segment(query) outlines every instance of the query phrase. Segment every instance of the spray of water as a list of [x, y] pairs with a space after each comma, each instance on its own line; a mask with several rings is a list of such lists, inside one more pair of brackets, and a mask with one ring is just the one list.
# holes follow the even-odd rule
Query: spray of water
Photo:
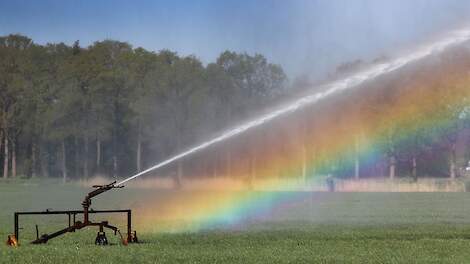
[[300, 98], [276, 110], [252, 120], [232, 129], [227, 131], [219, 136], [198, 145], [159, 163], [147, 169], [119, 182], [118, 186], [147, 173], [165, 166], [175, 161], [204, 149], [219, 142], [229, 139], [250, 129], [261, 125], [283, 115], [294, 112], [301, 108], [315, 103], [332, 95], [357, 86], [365, 82], [398, 69], [408, 64], [419, 60], [425, 57], [439, 52], [451, 46], [459, 44], [470, 39], [470, 30], [466, 29], [451, 32], [450, 34], [441, 40], [421, 47], [415, 51], [389, 62], [377, 64], [368, 69], [364, 70], [349, 77], [325, 85], [319, 90], [323, 91]]

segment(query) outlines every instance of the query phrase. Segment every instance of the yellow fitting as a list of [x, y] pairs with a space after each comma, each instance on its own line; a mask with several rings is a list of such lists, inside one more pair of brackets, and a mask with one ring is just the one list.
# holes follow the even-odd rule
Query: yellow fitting
[[15, 235], [8, 235], [8, 239], [7, 239], [6, 243], [8, 246], [17, 247], [19, 245]]

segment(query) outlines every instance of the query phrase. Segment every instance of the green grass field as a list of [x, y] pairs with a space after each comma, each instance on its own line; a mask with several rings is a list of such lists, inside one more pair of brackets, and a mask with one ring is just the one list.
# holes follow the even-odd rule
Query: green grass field
[[[470, 259], [470, 193], [311, 193], [310, 198], [291, 205], [283, 210], [274, 211], [268, 217], [247, 221], [251, 223], [236, 228], [207, 230], [195, 233], [139, 233], [141, 244], [122, 246], [112, 234], [107, 235], [113, 245], [102, 247], [93, 245], [96, 229], [68, 234], [45, 245], [29, 245], [25, 239], [19, 248], [8, 248], [3, 242], [0, 248], [0, 263], [232, 263], [441, 263], [468, 263]], [[13, 231], [13, 214], [14, 210], [79, 209], [81, 200], [88, 190], [71, 184], [66, 185], [26, 182], [0, 182], [0, 238], [6, 240], [7, 235]], [[150, 194], [151, 190], [125, 189], [118, 192], [108, 193], [97, 199], [92, 208], [99, 209], [112, 208], [118, 205], [126, 207], [139, 202], [140, 198]], [[25, 219], [21, 239], [33, 238], [34, 223], [40, 220], [40, 230], [47, 232], [59, 227], [59, 223], [65, 223], [65, 219], [53, 219], [46, 224], [46, 219]]]

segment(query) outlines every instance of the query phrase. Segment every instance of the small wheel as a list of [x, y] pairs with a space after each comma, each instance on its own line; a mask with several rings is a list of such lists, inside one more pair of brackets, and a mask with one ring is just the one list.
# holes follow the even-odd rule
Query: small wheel
[[104, 245], [108, 245], [108, 241], [106, 236], [105, 233], [106, 232], [98, 232], [97, 236], [95, 240], [95, 244], [98, 245], [102, 246]]
[[131, 242], [134, 243], [138, 243], [138, 240], [136, 231], [134, 231], [131, 237]]

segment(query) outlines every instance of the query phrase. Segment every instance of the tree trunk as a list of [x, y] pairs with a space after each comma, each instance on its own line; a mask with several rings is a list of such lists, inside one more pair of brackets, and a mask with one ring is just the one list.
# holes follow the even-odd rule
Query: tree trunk
[[389, 133], [388, 137], [389, 151], [390, 151], [389, 156], [389, 178], [393, 180], [395, 178], [396, 170], [396, 163], [395, 150], [392, 139], [391, 135]]
[[413, 155], [412, 160], [412, 177], [414, 181], [417, 181], [417, 160], [416, 155]]
[[3, 131], [4, 130], [0, 129], [0, 152], [1, 152], [3, 144]]
[[[224, 145], [226, 145], [226, 171], [227, 177], [232, 177], [232, 160], [231, 145], [233, 145], [229, 142], [228, 142]], [[228, 103], [227, 106], [227, 119], [228, 123], [231, 123], [232, 119], [232, 108], [230, 103]]]
[[89, 175], [88, 163], [89, 149], [89, 139], [87, 135], [85, 135], [84, 144], [84, 149], [83, 166], [83, 177], [86, 179], [88, 179]]
[[395, 178], [396, 164], [396, 159], [394, 155], [391, 155], [389, 159], [390, 159], [389, 162], [389, 178], [393, 180]]
[[66, 150], [65, 139], [63, 139], [61, 143], [62, 161], [61, 159], [62, 174], [63, 182], [64, 184], [67, 180], [67, 176], [66, 159]]
[[[9, 162], [9, 148], [8, 131], [9, 130], [5, 129], [4, 136], [4, 162], [3, 173], [3, 177], [4, 179], [8, 178]], [[6, 127], [6, 123], [4, 123], [5, 125]], [[6, 122], [5, 120], [4, 122]]]
[[360, 162], [358, 157], [356, 154], [355, 161], [355, 175], [354, 173], [355, 180], [359, 180], [360, 176]]
[[256, 151], [254, 150], [253, 149], [251, 154], [250, 161], [250, 179], [249, 188], [252, 189], [253, 189], [254, 186], [253, 186], [257, 176], [256, 174], [257, 160]]
[[37, 164], [36, 151], [36, 143], [34, 139], [33, 140], [31, 146], [31, 162], [32, 160], [31, 169], [31, 174], [32, 178], [35, 178], [37, 176], [36, 171]]
[[112, 157], [113, 165], [112, 174], [114, 179], [117, 179], [118, 175], [118, 141], [120, 133], [119, 129], [119, 125], [120, 125], [122, 120], [120, 120], [120, 107], [118, 102], [120, 93], [120, 89], [119, 88], [114, 96], [114, 100], [113, 105], [114, 103], [113, 114], [114, 116], [112, 132]]
[[[113, 164], [113, 178], [116, 179], [117, 179], [118, 175], [118, 158], [117, 154], [118, 150], [117, 143], [117, 132], [115, 131], [113, 134], [113, 152], [112, 156]], [[116, 128], [114, 129], [116, 130]]]
[[13, 139], [11, 143], [12, 143], [12, 176], [14, 179], [17, 175], [16, 156], [16, 139]]
[[141, 134], [141, 123], [139, 120], [138, 125], [138, 130], [137, 143], [136, 160], [136, 164], [137, 172], [140, 172], [141, 170], [141, 153], [142, 149]]
[[118, 164], [116, 152], [115, 154], [114, 152], [113, 157], [113, 178], [116, 179], [117, 177]]
[[302, 145], [301, 152], [302, 150], [302, 159], [301, 172], [302, 180], [304, 184], [306, 183], [307, 173], [307, 149], [305, 141], [304, 141]]
[[112, 156], [113, 164], [113, 178], [116, 179], [117, 179], [118, 169], [118, 165], [117, 148], [117, 138], [116, 133], [114, 133], [113, 138], [113, 152]]
[[309, 149], [308, 156], [308, 158], [312, 161], [309, 166], [309, 177], [315, 177], [316, 170], [318, 165], [315, 161], [316, 159], [316, 150], [315, 145], [311, 144]]
[[97, 138], [96, 143], [96, 168], [99, 172], [101, 161], [101, 142], [99, 138]]
[[182, 185], [183, 170], [183, 163], [182, 159], [179, 159], [177, 162], [177, 174], [175, 180], [175, 187], [176, 189], [180, 189]]
[[359, 150], [359, 140], [357, 135], [355, 138], [354, 150], [355, 154], [354, 159], [354, 176], [355, 180], [359, 180], [360, 176], [360, 167]]
[[300, 126], [299, 129], [302, 132], [300, 133], [301, 139], [301, 158], [302, 160], [301, 169], [302, 185], [306, 186], [305, 185], [307, 181], [307, 174], [309, 167], [312, 164], [308, 164], [309, 160], [308, 159], [309, 152], [307, 139], [309, 130], [302, 116], [301, 115], [298, 121]]
[[[182, 185], [183, 169], [183, 160], [181, 159], [180, 158], [177, 162], [177, 173], [176, 177], [174, 181], [175, 184], [175, 188], [179, 189]], [[179, 131], [176, 136], [176, 150], [179, 151], [181, 150], [181, 137], [179, 133]]]
[[49, 177], [49, 168], [48, 155], [46, 145], [44, 142], [41, 142], [39, 152], [41, 172], [42, 175], [41, 176], [46, 178]]
[[75, 154], [74, 174], [77, 179], [79, 178], [79, 164], [80, 159], [79, 150], [79, 145], [78, 138], [76, 135], [74, 138], [74, 146]]
[[354, 179], [359, 180], [360, 176], [359, 174], [360, 168], [359, 158], [356, 154], [356, 156], [354, 160]]
[[449, 165], [449, 172], [451, 180], [456, 178], [456, 144], [453, 143], [451, 147], [450, 160]]

